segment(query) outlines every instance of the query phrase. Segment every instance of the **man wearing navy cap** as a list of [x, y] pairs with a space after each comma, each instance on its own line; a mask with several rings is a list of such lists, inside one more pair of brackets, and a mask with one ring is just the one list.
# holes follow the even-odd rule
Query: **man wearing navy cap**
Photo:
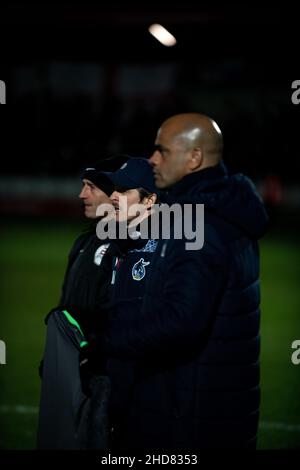
[[[87, 369], [82, 368], [79, 377], [79, 355], [96, 329], [105, 321], [105, 313], [111, 300], [112, 282], [112, 263], [116, 256], [116, 249], [123, 252], [129, 248], [125, 241], [119, 246], [109, 240], [101, 240], [96, 236], [97, 208], [102, 204], [111, 204], [118, 214], [120, 193], [128, 199], [128, 207], [137, 202], [141, 203], [150, 208], [157, 197], [152, 193], [155, 187], [151, 167], [146, 159], [122, 156], [116, 160], [105, 161], [93, 167], [87, 167], [82, 174], [83, 186], [79, 196], [83, 204], [85, 216], [93, 222], [92, 227], [76, 240], [70, 253], [59, 305], [47, 315], [47, 333], [43, 365], [41, 369], [42, 381], [38, 437], [38, 447], [42, 449], [58, 449], [105, 448], [107, 444], [106, 417], [101, 415], [103, 403], [107, 400], [110, 389], [109, 379], [103, 377], [93, 382], [94, 391], [98, 386], [99, 392], [90, 397], [90, 390], [82, 380]], [[98, 438], [97, 431], [89, 418], [92, 414], [92, 420], [100, 420], [102, 437]], [[116, 164], [122, 164], [121, 168], [113, 173], [102, 170], [115, 169]], [[98, 407], [96, 414], [90, 411]]]
[[[193, 454], [202, 449], [255, 449], [258, 425], [260, 400], [259, 358], [260, 344], [259, 328], [260, 318], [259, 256], [258, 241], [266, 232], [268, 219], [264, 206], [251, 180], [241, 174], [230, 175], [222, 159], [223, 142], [222, 133], [216, 122], [207, 116], [196, 113], [185, 113], [169, 117], [160, 127], [155, 142], [155, 150], [150, 159], [153, 168], [156, 185], [164, 193], [162, 197], [169, 205], [178, 204], [184, 209], [185, 204], [192, 208], [190, 214], [194, 215], [199, 204], [205, 204], [205, 218], [201, 222], [204, 233], [204, 243], [202, 248], [194, 250], [187, 247], [187, 235], [159, 240], [148, 279], [141, 308], [137, 309], [134, 303], [122, 304], [114, 316], [109, 316], [102, 338], [98, 338], [99, 355], [136, 362], [136, 369], [130, 395], [127, 400], [114, 449], [136, 454], [137, 450], [147, 454]], [[195, 231], [197, 221], [191, 217]]]

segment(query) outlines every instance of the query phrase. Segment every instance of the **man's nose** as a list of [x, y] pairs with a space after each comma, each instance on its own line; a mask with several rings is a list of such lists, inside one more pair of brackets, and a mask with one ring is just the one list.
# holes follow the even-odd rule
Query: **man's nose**
[[159, 151], [157, 150], [155, 150], [149, 159], [149, 162], [152, 167], [154, 167], [158, 164], [159, 160]]
[[80, 193], [78, 197], [81, 199], [85, 199], [87, 196], [87, 190], [85, 189], [88, 189], [84, 186], [83, 186]]
[[113, 202], [117, 202], [119, 199], [120, 193], [116, 191], [113, 191], [113, 192], [110, 196], [111, 201]]
[[82, 189], [81, 192], [80, 192], [78, 197], [81, 199], [83, 199], [85, 197], [84, 194], [84, 189]]

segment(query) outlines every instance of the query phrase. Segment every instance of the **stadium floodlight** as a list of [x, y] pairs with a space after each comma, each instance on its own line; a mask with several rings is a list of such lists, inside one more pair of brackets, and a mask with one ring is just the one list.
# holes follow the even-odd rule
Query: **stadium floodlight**
[[168, 47], [173, 46], [174, 46], [177, 42], [174, 36], [165, 28], [162, 25], [158, 24], [153, 24], [149, 26], [148, 30], [159, 42]]

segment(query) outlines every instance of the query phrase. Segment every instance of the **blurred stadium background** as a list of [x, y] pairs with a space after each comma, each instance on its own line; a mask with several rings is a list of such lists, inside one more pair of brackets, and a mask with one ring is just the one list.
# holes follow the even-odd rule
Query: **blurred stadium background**
[[[224, 133], [225, 149], [224, 158], [231, 171], [242, 171], [253, 179], [266, 202], [271, 218], [270, 231], [261, 243], [262, 322], [262, 344], [261, 367], [262, 401], [258, 445], [260, 449], [300, 449], [300, 366], [291, 364], [292, 342], [300, 337], [300, 295], [299, 215], [300, 201], [299, 174], [299, 108], [291, 103], [291, 84], [296, 78], [296, 19], [289, 8], [256, 6], [251, 2], [239, 6], [231, 4], [213, 9], [208, 3], [174, 2], [172, 9], [148, 1], [138, 8], [131, 2], [96, 2], [25, 4], [12, 1], [0, 5], [0, 41], [10, 46], [1, 48], [0, 79], [6, 82], [7, 105], [0, 108], [1, 140], [0, 203], [1, 224], [0, 247], [1, 272], [0, 293], [0, 339], [6, 342], [7, 364], [0, 366], [0, 449], [34, 449], [40, 384], [37, 369], [43, 350], [45, 327], [43, 321], [48, 310], [57, 303], [69, 249], [74, 239], [84, 226], [77, 197], [80, 187], [79, 174], [82, 167], [98, 159], [120, 153], [142, 156], [150, 155], [157, 129], [163, 120], [176, 112], [197, 111], [210, 115], [218, 122]], [[175, 47], [165, 47], [148, 34], [148, 25], [160, 22], [177, 38]], [[277, 35], [287, 26], [286, 36]]]

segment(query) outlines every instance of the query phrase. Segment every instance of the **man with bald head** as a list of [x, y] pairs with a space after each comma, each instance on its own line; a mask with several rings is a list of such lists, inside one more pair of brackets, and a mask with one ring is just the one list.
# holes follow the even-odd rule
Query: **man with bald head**
[[[117, 449], [137, 449], [162, 451], [212, 449], [255, 449], [258, 423], [260, 397], [259, 384], [259, 305], [260, 301], [258, 240], [266, 231], [267, 217], [263, 204], [251, 181], [242, 174], [230, 175], [222, 160], [223, 138], [218, 124], [207, 116], [195, 113], [173, 115], [160, 126], [155, 142], [155, 150], [150, 159], [154, 173], [156, 186], [161, 190], [161, 198], [165, 203], [181, 205], [184, 214], [185, 204], [189, 204], [194, 215], [199, 204], [204, 204], [204, 243], [201, 249], [188, 250], [185, 235], [178, 239], [172, 230], [170, 240], [160, 240], [152, 263], [141, 310], [137, 311], [129, 301], [124, 310], [111, 318], [102, 342], [103, 353], [135, 361], [135, 380], [130, 399], [120, 421], [115, 443]], [[198, 218], [192, 217], [194, 229]]]
[[164, 122], [158, 132], [155, 144], [155, 151], [151, 159], [154, 167], [154, 172], [157, 188], [168, 188], [187, 175], [205, 168], [215, 166], [220, 162], [222, 155], [223, 141], [221, 132], [217, 124], [206, 116], [194, 113], [175, 115]]

